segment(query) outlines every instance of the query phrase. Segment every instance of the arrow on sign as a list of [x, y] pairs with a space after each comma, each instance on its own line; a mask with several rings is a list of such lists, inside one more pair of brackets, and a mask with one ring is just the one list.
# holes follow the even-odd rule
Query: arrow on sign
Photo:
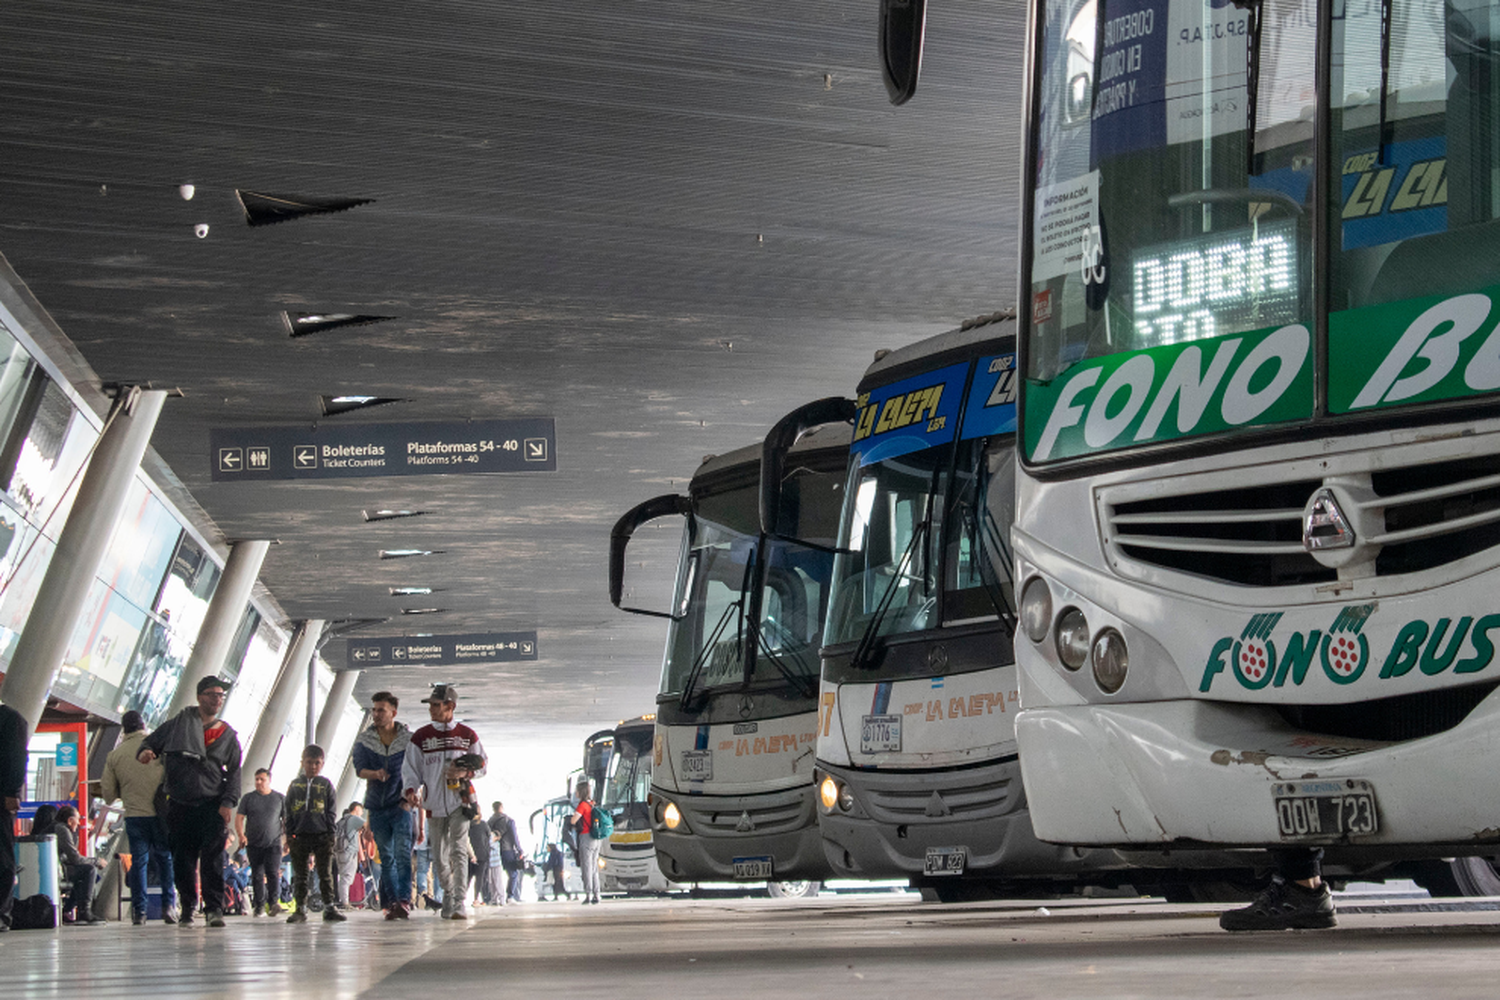
[[313, 469], [317, 467], [317, 447], [310, 445], [294, 446], [294, 469]]
[[240, 448], [222, 448], [219, 455], [220, 469], [224, 471], [236, 472], [242, 469], [242, 453]]
[[525, 461], [545, 461], [547, 456], [547, 442], [545, 438], [528, 438], [523, 441]]
[[521, 645], [521, 651], [526, 654], [531, 654], [533, 646], [531, 642], [523, 642]]

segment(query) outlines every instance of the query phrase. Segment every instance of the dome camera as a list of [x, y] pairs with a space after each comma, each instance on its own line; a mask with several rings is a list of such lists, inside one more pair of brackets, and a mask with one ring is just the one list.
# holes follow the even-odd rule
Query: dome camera
[[200, 239], [206, 238], [209, 232], [209, 225], [204, 223], [200, 223], [195, 225], [193, 230], [196, 237]]

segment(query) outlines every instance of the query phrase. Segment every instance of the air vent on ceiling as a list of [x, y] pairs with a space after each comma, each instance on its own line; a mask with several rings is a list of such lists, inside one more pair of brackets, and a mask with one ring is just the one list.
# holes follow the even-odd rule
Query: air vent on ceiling
[[388, 588], [390, 595], [394, 597], [403, 596], [414, 596], [429, 595], [434, 593], [434, 588], [426, 586], [401, 586]]
[[295, 338], [342, 328], [367, 325], [393, 320], [396, 317], [370, 314], [330, 313], [308, 313], [284, 311], [281, 315], [284, 326], [290, 337]]
[[262, 226], [286, 221], [309, 215], [339, 212], [364, 204], [372, 203], [375, 199], [361, 198], [313, 198], [268, 194], [236, 189], [236, 195], [245, 213], [247, 223], [251, 226]]
[[356, 395], [320, 396], [320, 403], [323, 415], [330, 416], [407, 400], [399, 397], [384, 397], [368, 395]]
[[362, 517], [367, 522], [374, 522], [428, 515], [429, 511], [419, 510], [389, 509], [381, 509], [376, 511], [362, 510]]
[[429, 556], [443, 554], [443, 550], [400, 549], [379, 550], [379, 559], [384, 560]]

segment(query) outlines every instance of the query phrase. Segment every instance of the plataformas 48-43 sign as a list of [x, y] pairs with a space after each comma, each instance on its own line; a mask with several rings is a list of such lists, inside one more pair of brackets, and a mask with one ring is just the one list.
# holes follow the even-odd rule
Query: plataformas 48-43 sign
[[213, 481], [299, 479], [475, 473], [556, 472], [555, 423], [551, 417], [393, 424], [387, 423], [329, 427], [273, 426], [213, 429], [209, 434]]

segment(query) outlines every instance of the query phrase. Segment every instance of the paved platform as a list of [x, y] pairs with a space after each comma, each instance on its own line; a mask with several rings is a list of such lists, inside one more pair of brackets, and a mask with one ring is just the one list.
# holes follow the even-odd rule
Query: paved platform
[[444, 997], [616, 997], [645, 1000], [758, 997], [843, 1000], [944, 997], [1063, 998], [1319, 998], [1355, 1000], [1383, 997], [1494, 998], [1500, 969], [1500, 901], [1431, 902], [1374, 895], [1344, 902], [1337, 930], [1228, 935], [1215, 922], [1220, 907], [1133, 900], [931, 904], [910, 895], [821, 897], [814, 900], [608, 900], [598, 907], [569, 903], [533, 903], [485, 911], [466, 924], [418, 914], [408, 923], [386, 923], [377, 914], [356, 913], [342, 926], [233, 917], [225, 929], [114, 925], [0, 934], [0, 997], [353, 997], [428, 1000], [440, 989]]

